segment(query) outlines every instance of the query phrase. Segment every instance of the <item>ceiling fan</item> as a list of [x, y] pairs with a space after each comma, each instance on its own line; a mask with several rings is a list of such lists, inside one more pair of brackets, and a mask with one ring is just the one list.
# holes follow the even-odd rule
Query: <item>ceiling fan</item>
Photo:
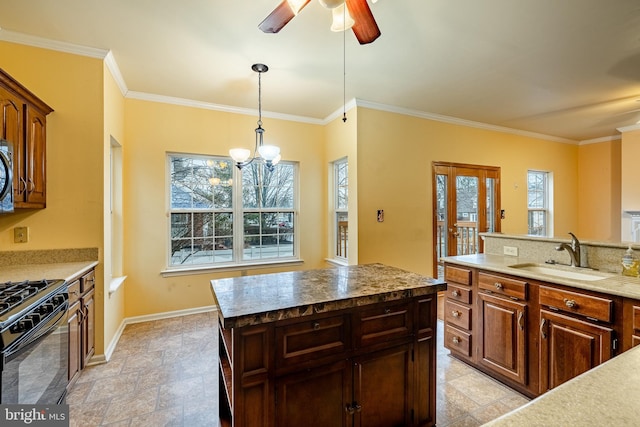
[[[381, 33], [366, 0], [318, 0], [324, 7], [332, 10], [333, 18], [333, 23], [331, 27], [332, 31], [342, 31], [351, 28], [360, 44], [367, 44], [372, 42], [379, 37]], [[266, 33], [277, 33], [303, 9], [311, 0], [284, 0], [258, 25], [259, 29]], [[378, 0], [370, 0], [374, 3]]]

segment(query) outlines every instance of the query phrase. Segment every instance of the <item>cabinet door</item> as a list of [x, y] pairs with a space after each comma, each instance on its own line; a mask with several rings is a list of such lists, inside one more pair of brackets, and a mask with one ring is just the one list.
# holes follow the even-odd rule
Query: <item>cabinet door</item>
[[68, 377], [69, 385], [72, 385], [80, 374], [81, 366], [81, 350], [80, 303], [78, 302], [70, 306], [68, 312], [68, 340], [69, 347], [68, 352]]
[[286, 376], [278, 378], [276, 384], [276, 427], [321, 427], [332, 426], [341, 427], [351, 426], [352, 416], [345, 410], [352, 400], [352, 375], [351, 364], [344, 360], [330, 365], [307, 370]]
[[543, 393], [571, 379], [611, 358], [612, 354], [613, 329], [597, 325], [541, 309], [540, 340], [540, 392]]
[[26, 164], [24, 169], [26, 185], [26, 193], [23, 202], [16, 200], [16, 207], [35, 208], [44, 208], [46, 205], [46, 117], [31, 107], [27, 107], [26, 123], [25, 153], [24, 157]]
[[23, 140], [22, 118], [23, 116], [23, 102], [18, 98], [8, 91], [0, 87], [0, 138], [10, 141], [13, 145], [13, 157], [14, 177], [13, 181], [14, 201], [22, 200], [26, 186], [21, 180], [23, 176], [22, 171], [24, 167]]
[[94, 292], [94, 288], [82, 297], [82, 308], [83, 312], [82, 327], [82, 365], [83, 369], [87, 365], [95, 350], [95, 315]]
[[361, 427], [397, 427], [413, 425], [411, 414], [413, 409], [411, 392], [413, 383], [412, 345], [402, 345], [391, 349], [369, 354], [354, 359], [354, 400], [351, 407], [354, 415], [354, 426]]
[[482, 330], [479, 335], [480, 363], [495, 372], [521, 384], [527, 384], [527, 351], [526, 347], [527, 337], [526, 325], [527, 321], [527, 308], [526, 304], [482, 294], [480, 294], [480, 315], [482, 319]]

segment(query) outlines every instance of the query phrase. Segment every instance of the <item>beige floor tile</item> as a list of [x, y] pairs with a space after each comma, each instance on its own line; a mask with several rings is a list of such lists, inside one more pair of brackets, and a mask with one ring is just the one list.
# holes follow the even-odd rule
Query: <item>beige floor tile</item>
[[[121, 427], [160, 426], [217, 427], [218, 372], [217, 317], [213, 311], [186, 316], [127, 325], [109, 363], [86, 368], [69, 394], [67, 402], [70, 406], [70, 427], [106, 426]], [[443, 326], [439, 321], [437, 341], [437, 427], [474, 427], [512, 410], [526, 403], [528, 399], [449, 355], [442, 342]]]

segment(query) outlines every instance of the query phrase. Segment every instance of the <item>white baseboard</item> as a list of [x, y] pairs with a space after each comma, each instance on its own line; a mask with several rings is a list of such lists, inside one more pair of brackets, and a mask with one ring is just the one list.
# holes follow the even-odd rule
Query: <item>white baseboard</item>
[[97, 354], [92, 357], [87, 365], [90, 366], [105, 363], [109, 361], [126, 326], [132, 324], [177, 317], [208, 312], [214, 311], [218, 310], [216, 306], [205, 306], [203, 307], [152, 314], [148, 315], [136, 316], [123, 319], [114, 336], [105, 350], [104, 354]]

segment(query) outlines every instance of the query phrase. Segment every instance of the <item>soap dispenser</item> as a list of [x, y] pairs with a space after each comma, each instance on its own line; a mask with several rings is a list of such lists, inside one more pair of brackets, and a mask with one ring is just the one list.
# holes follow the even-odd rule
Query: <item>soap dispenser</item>
[[633, 250], [630, 244], [627, 250], [622, 258], [622, 274], [625, 276], [638, 277], [640, 269], [640, 263], [636, 257]]

